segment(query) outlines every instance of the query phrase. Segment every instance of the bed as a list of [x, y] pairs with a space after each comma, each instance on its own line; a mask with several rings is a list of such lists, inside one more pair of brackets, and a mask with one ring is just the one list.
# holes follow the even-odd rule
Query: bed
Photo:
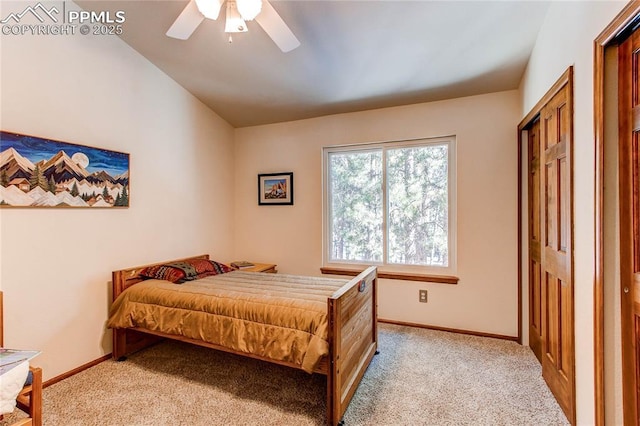
[[[113, 358], [121, 359], [164, 338], [177, 340], [262, 360], [327, 376], [327, 423], [331, 425], [342, 424], [342, 417], [366, 370], [377, 350], [377, 276], [375, 267], [370, 267], [351, 280], [238, 271], [209, 276], [179, 285], [146, 277], [141, 274], [160, 265], [209, 260], [209, 254], [113, 271], [113, 301], [108, 326], [113, 329]], [[285, 329], [293, 329], [300, 326], [290, 334], [283, 334]]]

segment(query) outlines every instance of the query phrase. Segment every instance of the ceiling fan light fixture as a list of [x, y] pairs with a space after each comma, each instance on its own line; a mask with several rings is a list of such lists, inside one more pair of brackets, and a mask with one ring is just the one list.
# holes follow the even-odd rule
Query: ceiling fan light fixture
[[237, 9], [244, 20], [249, 21], [253, 20], [261, 12], [262, 6], [262, 0], [236, 0], [237, 5]]
[[198, 9], [206, 18], [214, 20], [218, 18], [221, 7], [224, 0], [195, 0]]
[[245, 22], [239, 12], [236, 5], [236, 1], [232, 0], [227, 0], [227, 8], [225, 28], [225, 33], [247, 32], [247, 27]]
[[[225, 31], [229, 37], [229, 42], [233, 41], [231, 35], [238, 32], [247, 32], [246, 20], [255, 19], [257, 23], [281, 50], [286, 53], [300, 46], [300, 42], [293, 33], [271, 4], [269, 0], [190, 0], [165, 34], [169, 37], [181, 40], [188, 40], [205, 18], [214, 20], [218, 18], [223, 3], [227, 1], [227, 13], [225, 25]], [[253, 11], [246, 11], [244, 6], [253, 4]], [[245, 15], [244, 19], [237, 7], [242, 8]], [[236, 2], [242, 5], [240, 7]]]

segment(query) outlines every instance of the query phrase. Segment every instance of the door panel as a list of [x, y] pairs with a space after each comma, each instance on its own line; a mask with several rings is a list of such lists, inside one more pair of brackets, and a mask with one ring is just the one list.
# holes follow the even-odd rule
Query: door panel
[[640, 128], [640, 33], [636, 31], [619, 46], [618, 78], [619, 82], [619, 165], [620, 229], [621, 315], [623, 389], [623, 415], [625, 425], [640, 425], [640, 205], [640, 158], [638, 136]]
[[541, 153], [541, 162], [544, 168], [541, 185], [544, 191], [541, 212], [542, 232], [541, 266], [545, 280], [542, 288], [543, 300], [543, 313], [542, 366], [544, 377], [570, 422], [575, 424], [575, 394], [573, 286], [572, 255], [572, 226], [571, 139], [571, 99], [570, 84], [565, 84], [542, 109], [541, 114], [542, 124], [540, 136], [544, 149]]
[[540, 123], [537, 119], [528, 131], [528, 198], [529, 260], [529, 345], [537, 358], [541, 363], [542, 355], [542, 290], [541, 257], [540, 202]]
[[545, 311], [544, 318], [544, 334], [545, 340], [543, 343], [544, 349], [544, 355], [551, 363], [555, 363], [558, 356], [559, 347], [558, 346], [559, 339], [558, 332], [558, 319], [556, 313], [558, 304], [558, 292], [555, 290], [557, 286], [557, 278], [548, 273], [545, 273], [545, 279], [543, 288], [545, 297], [544, 298]]
[[[569, 207], [568, 203], [569, 197], [563, 196], [564, 192], [558, 189], [558, 202], [560, 210], [559, 226], [558, 230], [559, 234], [559, 245], [558, 250], [566, 255], [568, 246], [569, 226], [569, 217], [568, 215]], [[558, 182], [560, 188], [568, 188], [568, 179], [567, 181], [568, 174], [566, 157], [561, 157], [558, 162], [558, 175], [559, 173]]]

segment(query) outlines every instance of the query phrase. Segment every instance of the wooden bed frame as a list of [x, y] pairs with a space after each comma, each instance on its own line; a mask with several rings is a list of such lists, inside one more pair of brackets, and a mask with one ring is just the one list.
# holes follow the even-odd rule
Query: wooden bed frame
[[[328, 332], [329, 354], [322, 359], [314, 371], [327, 376], [327, 423], [333, 426], [343, 424], [342, 418], [355, 391], [373, 357], [377, 352], [377, 276], [375, 267], [370, 267], [335, 292], [327, 301], [329, 325]], [[137, 328], [113, 329], [113, 358], [122, 360], [126, 355], [149, 346], [164, 338], [173, 339], [287, 366], [300, 369], [297, 365], [280, 361], [276, 361], [256, 355], [238, 352], [221, 346], [194, 339]], [[201, 255], [185, 259], [181, 259], [134, 267], [113, 272], [113, 301], [129, 287], [143, 281], [138, 272], [146, 267], [171, 262], [202, 258], [209, 259], [209, 255]]]

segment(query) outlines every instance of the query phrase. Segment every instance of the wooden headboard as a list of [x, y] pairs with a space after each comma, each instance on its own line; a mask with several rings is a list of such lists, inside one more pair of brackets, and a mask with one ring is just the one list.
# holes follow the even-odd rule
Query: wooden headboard
[[153, 264], [143, 265], [122, 270], [113, 271], [112, 276], [113, 283], [112, 284], [113, 291], [112, 300], [115, 300], [125, 289], [142, 281], [143, 279], [139, 274], [141, 270], [147, 267], [165, 264], [166, 263], [183, 261], [193, 259], [210, 259], [209, 254], [205, 254], [201, 255], [186, 258], [154, 263]]

